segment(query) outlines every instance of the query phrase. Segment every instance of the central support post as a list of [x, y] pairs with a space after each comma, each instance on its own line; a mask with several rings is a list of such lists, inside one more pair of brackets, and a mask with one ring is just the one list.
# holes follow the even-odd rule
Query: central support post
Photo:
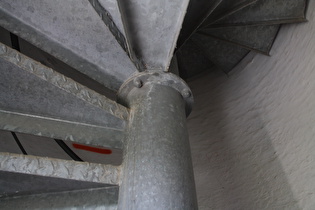
[[179, 78], [171, 73], [155, 72], [143, 72], [131, 78], [123, 84], [119, 92], [119, 101], [130, 108], [130, 118], [124, 155], [122, 183], [120, 188], [118, 209], [130, 209], [134, 210], [151, 209], [163, 210], [170, 209], [178, 209], [182, 210], [187, 209], [197, 209], [195, 189], [190, 150], [186, 125], [186, 114], [189, 114], [193, 100], [191, 92], [187, 85]]

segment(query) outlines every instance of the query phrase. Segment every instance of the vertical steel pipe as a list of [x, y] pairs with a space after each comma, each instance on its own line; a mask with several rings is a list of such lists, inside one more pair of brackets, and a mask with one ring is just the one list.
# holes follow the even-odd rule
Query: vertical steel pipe
[[[195, 189], [190, 150], [186, 125], [185, 102], [184, 97], [191, 97], [186, 88], [183, 95], [171, 86], [160, 84], [164, 82], [145, 82], [138, 78], [136, 78], [128, 82], [134, 84], [123, 97], [123, 102], [130, 107], [130, 123], [126, 143], [123, 167], [123, 176], [119, 194], [119, 209], [132, 209], [136, 210], [147, 209], [156, 209], [160, 210], [171, 209], [173, 210], [178, 209], [182, 210], [187, 209], [197, 209]], [[167, 83], [171, 84], [175, 81], [168, 81]]]

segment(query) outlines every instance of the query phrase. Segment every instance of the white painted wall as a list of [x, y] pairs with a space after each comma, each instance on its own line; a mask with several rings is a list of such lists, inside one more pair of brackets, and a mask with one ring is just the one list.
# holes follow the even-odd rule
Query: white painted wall
[[292, 209], [315, 210], [315, 204], [315, 9], [315, 1], [311, 0], [308, 12], [309, 23], [289, 25], [282, 27], [271, 52], [272, 56], [256, 55], [244, 69], [236, 72], [228, 78], [221, 73], [215, 72], [205, 75], [197, 80], [190, 82], [196, 101], [194, 110], [188, 120], [199, 207], [200, 209], [231, 210]]

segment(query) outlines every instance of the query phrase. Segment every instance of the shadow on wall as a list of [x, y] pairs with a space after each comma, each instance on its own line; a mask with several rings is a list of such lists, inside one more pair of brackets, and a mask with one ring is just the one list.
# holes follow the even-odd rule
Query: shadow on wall
[[[214, 209], [227, 210], [262, 210], [283, 209], [298, 210], [300, 209], [293, 195], [285, 173], [280, 162], [262, 118], [258, 107], [254, 100], [250, 100], [251, 97], [225, 97], [226, 91], [224, 81], [227, 78], [219, 73], [215, 72], [200, 79], [196, 82], [191, 82], [190, 86], [195, 94], [195, 105], [194, 110], [188, 120], [188, 125], [190, 137], [197, 192], [199, 208], [202, 210]], [[249, 101], [240, 101], [245, 98]]]

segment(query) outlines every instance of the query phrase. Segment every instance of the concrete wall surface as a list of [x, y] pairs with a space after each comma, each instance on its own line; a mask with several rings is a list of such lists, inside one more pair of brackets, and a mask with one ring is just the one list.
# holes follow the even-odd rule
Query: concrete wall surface
[[214, 209], [219, 210], [271, 210], [275, 209], [296, 210], [315, 210], [315, 204], [315, 1], [311, 0], [308, 10], [308, 18], [309, 22], [282, 26], [271, 52], [271, 57], [263, 55], [254, 55], [245, 67], [237, 71], [228, 77], [218, 71], [209, 73], [196, 80], [190, 82], [196, 101], [193, 111], [188, 120], [199, 207], [202, 210]]

